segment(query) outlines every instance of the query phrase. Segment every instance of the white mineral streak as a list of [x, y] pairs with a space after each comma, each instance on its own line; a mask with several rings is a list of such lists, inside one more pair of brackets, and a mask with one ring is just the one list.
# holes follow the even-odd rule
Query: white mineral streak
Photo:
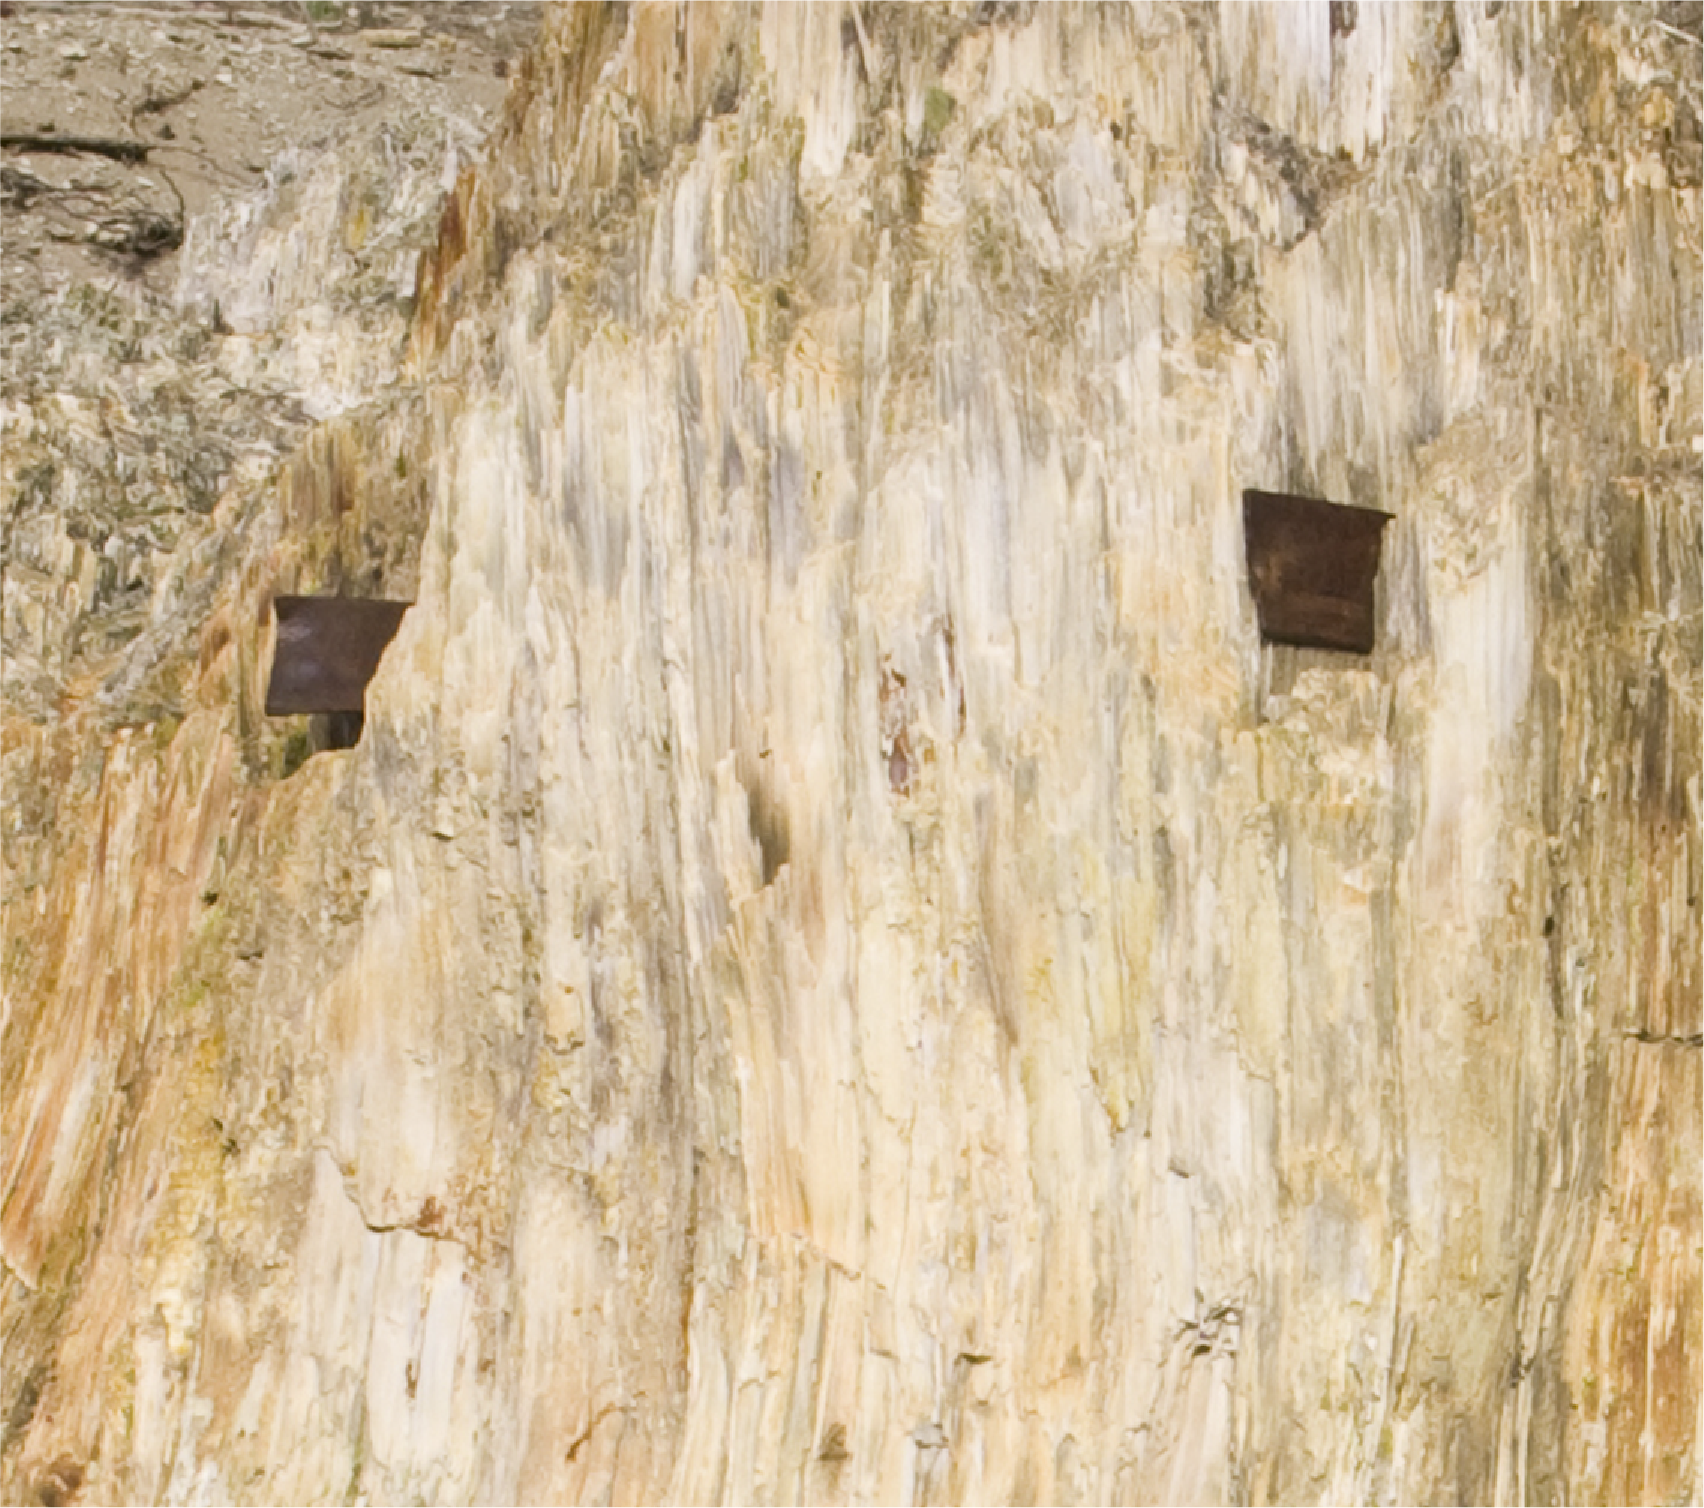
[[397, 376], [396, 351], [387, 337], [399, 304], [413, 296], [420, 253], [416, 231], [477, 145], [477, 130], [467, 122], [445, 118], [405, 121], [380, 136], [379, 150], [354, 165], [336, 151], [289, 150], [272, 165], [265, 188], [193, 222], [179, 267], [177, 303], [188, 314], [217, 318], [228, 333], [217, 354], [226, 379], [241, 388], [288, 389], [312, 418], [322, 419], [369, 401]]
[[[1626, 7], [893, 7], [564, 7], [519, 79], [488, 163], [458, 186], [422, 290], [407, 404], [334, 425], [286, 478], [211, 627], [184, 631], [195, 709], [163, 752], [133, 730], [67, 795], [49, 883], [12, 904], [34, 958], [6, 1036], [7, 1348], [46, 1363], [3, 1460], [19, 1492], [75, 1465], [91, 1501], [1684, 1501], [1699, 1491], [1699, 51]], [[408, 475], [430, 503], [420, 552], [361, 579], [416, 602], [370, 690], [364, 741], [279, 780], [258, 715], [267, 595], [353, 574]], [[1242, 487], [1303, 491], [1391, 511], [1370, 658], [1262, 648], [1244, 580]], [[287, 227], [256, 233], [252, 265], [302, 277]]]

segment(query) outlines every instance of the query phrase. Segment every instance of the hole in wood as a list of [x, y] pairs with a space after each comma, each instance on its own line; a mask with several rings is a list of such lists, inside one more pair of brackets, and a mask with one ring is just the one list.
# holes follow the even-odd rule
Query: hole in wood
[[1378, 570], [1382, 532], [1392, 516], [1380, 511], [1273, 492], [1246, 490], [1243, 495], [1247, 562], [1262, 638], [1269, 642], [1366, 654], [1373, 650], [1375, 634], [1374, 585]]
[[[273, 600], [277, 622], [276, 644], [265, 709], [268, 715], [325, 714], [338, 718], [333, 737], [359, 737], [365, 692], [386, 649], [411, 604], [370, 599], [282, 596]], [[350, 746], [332, 742], [329, 747]]]
[[354, 748], [359, 742], [364, 730], [364, 714], [359, 712], [336, 712], [315, 716], [311, 721], [310, 740], [319, 750], [344, 750]]

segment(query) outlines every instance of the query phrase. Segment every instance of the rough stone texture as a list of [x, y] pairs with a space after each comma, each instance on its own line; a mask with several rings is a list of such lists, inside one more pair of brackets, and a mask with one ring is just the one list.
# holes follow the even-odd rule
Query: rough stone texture
[[[0, 169], [0, 417], [6, 481], [0, 507], [4, 695], [10, 709], [38, 719], [109, 678], [114, 655], [163, 618], [200, 622], [223, 573], [206, 565], [231, 530], [232, 494], [262, 488], [312, 421], [371, 402], [394, 383], [407, 338], [418, 257], [435, 232], [443, 194], [477, 145], [506, 86], [495, 74], [537, 8], [508, 2], [398, 11], [425, 20], [416, 49], [373, 51], [369, 22], [398, 18], [383, 4], [222, 6], [9, 3], [0, 24], [0, 109], [8, 142]], [[44, 134], [117, 141], [148, 154], [139, 164], [21, 148]], [[154, 685], [144, 699], [134, 678], [104, 698], [130, 720], [182, 714], [173, 687]], [[188, 240], [130, 254], [108, 243], [111, 227], [165, 215], [182, 238]], [[149, 637], [164, 649], [182, 623]]]
[[[555, 10], [480, 169], [460, 177], [419, 284], [408, 381], [315, 429], [266, 489], [227, 492], [205, 609], [159, 598], [150, 632], [184, 699], [181, 721], [147, 721], [125, 669], [36, 723], [7, 711], [3, 1486], [14, 1496], [221, 1501], [1692, 1501], [1700, 1490], [1700, 76], [1696, 7], [733, 7]], [[1372, 657], [1262, 648], [1242, 571], [1241, 488], [1306, 492], [1390, 510]], [[260, 718], [271, 594], [337, 584], [417, 600], [372, 687], [361, 745], [308, 758]], [[295, 268], [282, 224], [251, 253]]]

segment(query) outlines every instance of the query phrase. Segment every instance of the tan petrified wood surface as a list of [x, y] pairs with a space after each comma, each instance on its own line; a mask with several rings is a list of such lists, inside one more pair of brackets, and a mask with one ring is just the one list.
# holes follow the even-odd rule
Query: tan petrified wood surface
[[[45, 1501], [1660, 1502], [1695, 1500], [1700, 1470], [1700, 72], [1696, 6], [1439, 5], [552, 8], [485, 147], [435, 105], [322, 144], [191, 222], [167, 291], [109, 279], [7, 307], [6, 465], [2, 1496]], [[1302, 492], [1389, 510], [1372, 656], [1262, 648], [1243, 572], [1242, 489]], [[261, 717], [273, 594], [337, 590], [416, 601], [372, 684], [361, 745], [312, 755], [302, 727]]]

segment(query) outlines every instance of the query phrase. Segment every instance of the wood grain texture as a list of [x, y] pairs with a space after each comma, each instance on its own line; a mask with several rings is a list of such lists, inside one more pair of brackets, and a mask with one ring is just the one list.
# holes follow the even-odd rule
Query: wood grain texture
[[[650, 5], [553, 10], [483, 161], [456, 180], [420, 278], [406, 379], [320, 427], [267, 486], [234, 497], [210, 607], [164, 595], [148, 646], [189, 688], [181, 725], [7, 724], [8, 787], [49, 793], [10, 852], [4, 1106], [5, 1378], [20, 1419], [0, 1462], [16, 1496], [74, 1465], [90, 1501], [1665, 1502], [1697, 1496], [1700, 1389], [1700, 553], [1698, 53], [1631, 8], [1360, 6], [1163, 6], [1137, 8]], [[1245, 571], [1244, 488], [1377, 501], [1386, 510], [1375, 644], [1361, 661], [1262, 645]], [[371, 683], [361, 746], [311, 758], [288, 780], [259, 706], [266, 598], [348, 582], [415, 602]], [[280, 208], [246, 232], [284, 287], [305, 232]]]

